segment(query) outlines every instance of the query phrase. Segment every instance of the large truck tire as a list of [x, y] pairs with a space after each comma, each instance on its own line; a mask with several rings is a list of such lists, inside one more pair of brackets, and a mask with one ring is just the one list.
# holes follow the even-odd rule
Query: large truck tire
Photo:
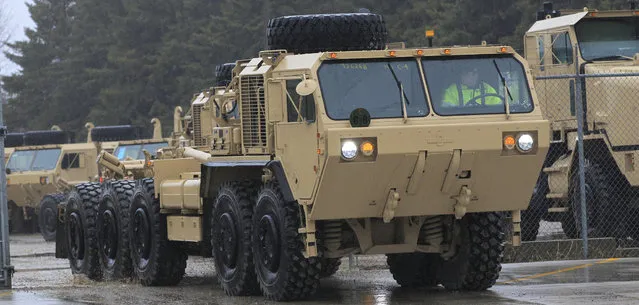
[[386, 254], [387, 262], [390, 271], [393, 277], [398, 284], [403, 287], [415, 288], [424, 287], [431, 287], [437, 285], [437, 266], [439, 255], [437, 254], [423, 253], [400, 253], [398, 254]]
[[63, 202], [66, 198], [63, 193], [56, 193], [54, 194], [46, 195], [41, 201], [40, 203], [38, 219], [39, 224], [40, 232], [43, 237], [45, 241], [54, 241], [56, 236], [57, 211], [57, 207], [59, 203]]
[[125, 141], [141, 139], [147, 137], [142, 127], [141, 126], [125, 125], [118, 125], [114, 126], [101, 126], [95, 127], [91, 129], [91, 137], [92, 141], [98, 142], [117, 141]]
[[216, 80], [216, 86], [223, 86], [225, 87], [229, 85], [232, 80], [232, 71], [235, 67], [235, 63], [223, 63], [225, 64], [217, 65], [215, 70]]
[[67, 206], [65, 215], [66, 225], [68, 257], [73, 274], [85, 274], [89, 279], [96, 280], [102, 280], [102, 272], [99, 262], [97, 237], [96, 218], [98, 204], [101, 191], [101, 185], [97, 183], [84, 183], [75, 186], [73, 190], [69, 193], [67, 200]]
[[130, 248], [134, 273], [143, 286], [173, 286], [179, 284], [185, 273], [188, 256], [186, 251], [177, 243], [169, 241], [167, 237], [166, 216], [160, 213], [160, 201], [154, 197], [154, 179], [146, 178], [138, 181], [133, 193], [133, 197], [129, 211], [130, 222]]
[[104, 274], [105, 279], [110, 280], [128, 278], [132, 275], [133, 271], [130, 255], [129, 224], [129, 211], [135, 185], [135, 181], [123, 180], [116, 180], [104, 184], [105, 188], [99, 202], [97, 218], [97, 226], [99, 229], [98, 239], [100, 263]]
[[341, 266], [341, 258], [328, 258], [322, 257], [321, 259], [321, 263], [320, 278], [324, 278], [329, 277], [333, 275], [338, 271], [340, 266]]
[[296, 53], [310, 53], [326, 51], [373, 50], [384, 50], [388, 34], [384, 20], [381, 15], [368, 13], [345, 13], [341, 14], [325, 14], [286, 16], [270, 19], [267, 26], [267, 34], [268, 48], [272, 50], [279, 49], [285, 49], [289, 52]]
[[9, 232], [17, 234], [26, 232], [26, 221], [24, 218], [23, 208], [19, 207], [12, 201], [8, 201], [9, 223]]
[[23, 137], [24, 145], [36, 145], [59, 144], [66, 144], [72, 142], [72, 137], [70, 133], [66, 131], [58, 130], [47, 130], [45, 131], [33, 131], [25, 132]]
[[255, 184], [250, 182], [229, 182], [221, 185], [216, 196], [211, 221], [211, 242], [217, 278], [226, 294], [230, 296], [249, 295], [255, 295], [260, 293], [253, 261], [253, 251], [251, 244], [253, 206], [256, 190]]
[[319, 287], [321, 265], [319, 257], [304, 258], [305, 247], [298, 232], [300, 225], [299, 207], [297, 203], [284, 200], [277, 182], [270, 182], [261, 188], [258, 194], [253, 216], [253, 227], [252, 246], [254, 250], [254, 262], [257, 273], [257, 277], [262, 293], [267, 299], [275, 301], [298, 301], [314, 295]]
[[502, 268], [501, 264], [505, 245], [502, 218], [502, 213], [494, 212], [486, 213], [468, 213], [459, 222], [461, 238], [457, 239], [457, 251], [451, 259], [447, 260], [441, 259], [437, 273], [439, 282], [448, 290], [457, 290], [480, 291], [485, 290], [493, 286], [498, 278]]

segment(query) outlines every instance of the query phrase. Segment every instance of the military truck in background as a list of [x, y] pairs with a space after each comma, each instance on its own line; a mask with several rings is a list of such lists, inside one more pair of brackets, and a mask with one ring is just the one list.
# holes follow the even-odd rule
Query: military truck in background
[[[526, 241], [536, 239], [541, 221], [561, 222], [565, 235], [570, 238], [579, 238], [581, 228], [577, 147], [576, 78], [564, 77], [560, 75], [626, 73], [639, 73], [639, 11], [632, 0], [629, 10], [599, 11], [586, 8], [582, 10], [554, 10], [551, 2], [546, 2], [536, 21], [524, 36], [525, 56], [529, 63], [534, 77], [549, 77], [536, 80], [534, 84], [545, 116], [551, 121], [552, 138], [549, 152], [532, 196], [529, 209], [522, 212], [522, 238]], [[600, 77], [579, 77], [584, 122], [585, 184], [588, 207], [588, 227], [592, 236], [625, 238], [629, 236], [639, 241], [639, 197], [637, 192], [639, 184], [639, 173], [636, 169], [635, 160], [639, 151], [639, 134], [636, 127], [639, 114], [635, 101], [639, 95], [639, 76]]]
[[[33, 131], [24, 133], [22, 146], [15, 147], [6, 164], [7, 172], [7, 195], [10, 211], [10, 221], [13, 233], [35, 232], [39, 231], [47, 242], [55, 239], [55, 231], [57, 208], [58, 203], [65, 199], [65, 194], [72, 186], [80, 183], [99, 180], [99, 168], [96, 162], [99, 153], [102, 149], [117, 150], [120, 144], [133, 144], [137, 141], [144, 142], [141, 128], [137, 126], [124, 125], [120, 126], [103, 126], [95, 127], [92, 123], [88, 123], [84, 126], [88, 129], [87, 141], [83, 143], [73, 143], [73, 133], [63, 131], [56, 127], [48, 131]], [[159, 143], [163, 140], [160, 135], [160, 139], [150, 140]], [[153, 120], [154, 124], [159, 126], [160, 122]]]
[[[235, 61], [229, 83], [197, 94], [175, 130], [175, 145], [160, 149], [156, 159], [149, 162], [151, 176], [132, 180], [116, 179], [103, 183], [78, 183], [59, 207], [55, 257], [68, 259], [73, 273], [86, 275], [92, 280], [135, 278], [145, 285], [177, 285], [183, 278], [190, 249], [209, 248], [221, 287], [229, 296], [261, 294], [275, 301], [300, 300], [316, 293], [320, 278], [334, 273], [339, 259], [350, 254], [386, 254], [391, 273], [402, 286], [442, 285], [452, 290], [486, 290], [498, 279], [505, 240], [503, 214], [513, 211], [513, 243], [518, 245], [519, 211], [526, 207], [549, 146], [549, 122], [543, 119], [527, 62], [507, 46], [479, 46], [440, 48], [407, 48], [400, 44], [388, 44], [383, 16], [369, 13], [286, 16], [270, 20], [267, 31], [269, 47], [253, 58]], [[449, 100], [462, 73], [468, 73], [493, 88], [465, 103]]]

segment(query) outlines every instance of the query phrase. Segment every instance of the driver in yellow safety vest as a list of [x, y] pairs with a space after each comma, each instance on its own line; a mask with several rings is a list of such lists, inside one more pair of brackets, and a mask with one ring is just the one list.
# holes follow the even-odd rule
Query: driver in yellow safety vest
[[[484, 82], [478, 82], [478, 70], [476, 68], [465, 71], [461, 76], [461, 84], [455, 83], [451, 84], [446, 90], [443, 97], [443, 107], [465, 106], [472, 99], [487, 94], [497, 94], [496, 90], [491, 86]], [[493, 95], [480, 97], [474, 100], [472, 104], [487, 105], [495, 105], [502, 104], [502, 99]], [[461, 103], [459, 97], [462, 96], [463, 104]]]

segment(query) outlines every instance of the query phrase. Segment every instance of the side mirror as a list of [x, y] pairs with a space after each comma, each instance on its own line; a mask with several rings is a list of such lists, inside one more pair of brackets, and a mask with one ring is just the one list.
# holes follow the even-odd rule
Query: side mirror
[[303, 96], [307, 96], [311, 94], [317, 89], [318, 85], [318, 84], [315, 80], [311, 79], [305, 79], [299, 83], [296, 87], [296, 91], [298, 95]]

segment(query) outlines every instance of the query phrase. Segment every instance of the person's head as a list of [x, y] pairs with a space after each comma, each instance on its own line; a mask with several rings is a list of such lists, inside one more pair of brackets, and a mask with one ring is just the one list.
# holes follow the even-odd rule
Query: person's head
[[466, 67], [462, 72], [461, 76], [461, 80], [462, 84], [467, 85], [465, 86], [473, 87], [477, 85], [479, 73], [478, 74], [478, 69], [475, 67]]

